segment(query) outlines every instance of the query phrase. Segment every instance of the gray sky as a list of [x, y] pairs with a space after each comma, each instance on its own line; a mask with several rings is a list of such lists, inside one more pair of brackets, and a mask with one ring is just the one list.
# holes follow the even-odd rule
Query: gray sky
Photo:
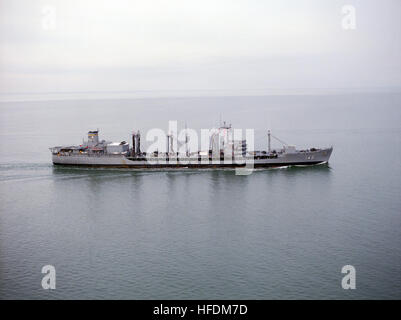
[[[0, 93], [25, 93], [87, 91], [147, 91], [150, 95], [162, 92], [193, 92], [199, 95], [207, 95], [214, 92], [238, 94], [254, 93], [289, 92], [301, 89], [332, 88], [372, 88], [401, 86], [401, 0], [372, 1], [302, 0], [269, 1], [265, 0], [115, 0], [111, 1], [93, 0], [0, 0]], [[355, 6], [356, 28], [349, 30], [342, 27], [344, 5]]]

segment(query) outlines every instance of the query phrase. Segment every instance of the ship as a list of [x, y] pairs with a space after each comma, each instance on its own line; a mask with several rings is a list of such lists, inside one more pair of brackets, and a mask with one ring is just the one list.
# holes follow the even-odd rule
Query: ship
[[[173, 138], [171, 134], [166, 135], [166, 147], [164, 151], [155, 150], [151, 152], [141, 152], [141, 135], [139, 131], [133, 132], [131, 146], [127, 141], [113, 142], [99, 139], [99, 130], [88, 131], [88, 139], [79, 145], [63, 146], [57, 146], [49, 148], [52, 155], [52, 161], [54, 165], [71, 166], [99, 167], [143, 169], [206, 169], [229, 168], [262, 168], [292, 166], [307, 166], [328, 163], [334, 147], [298, 149], [294, 145], [289, 145], [274, 136], [267, 129], [267, 150], [259, 151], [247, 150], [247, 140], [226, 140], [233, 127], [224, 124], [211, 134], [208, 150], [191, 152], [187, 146], [184, 152], [176, 152], [173, 148]], [[273, 137], [281, 143], [280, 149], [273, 149], [270, 144]], [[186, 134], [184, 144], [188, 145], [188, 138]]]

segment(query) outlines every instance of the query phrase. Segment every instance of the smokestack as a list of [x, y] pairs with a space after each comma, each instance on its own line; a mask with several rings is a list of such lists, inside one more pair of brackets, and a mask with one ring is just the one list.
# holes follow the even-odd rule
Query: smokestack
[[138, 130], [136, 135], [137, 139], [137, 146], [136, 151], [139, 156], [141, 154], [140, 143], [140, 131]]
[[136, 156], [136, 137], [135, 130], [132, 135], [132, 156]]

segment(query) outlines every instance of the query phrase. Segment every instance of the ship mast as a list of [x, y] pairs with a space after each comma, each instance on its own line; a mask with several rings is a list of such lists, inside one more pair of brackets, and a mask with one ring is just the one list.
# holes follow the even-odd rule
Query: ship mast
[[169, 155], [170, 151], [169, 149], [170, 145], [170, 134], [167, 134], [167, 139], [166, 152], [167, 156]]
[[188, 139], [187, 126], [185, 122], [185, 138], [186, 152], [186, 156], [189, 157], [190, 151], [189, 153]]

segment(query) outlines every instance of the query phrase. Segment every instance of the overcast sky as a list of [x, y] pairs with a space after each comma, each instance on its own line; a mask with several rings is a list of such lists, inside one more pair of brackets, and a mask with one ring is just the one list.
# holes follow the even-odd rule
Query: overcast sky
[[[299, 88], [372, 88], [401, 86], [401, 0], [326, 1], [318, 0], [271, 1], [263, 0], [106, 0], [0, 0], [0, 93], [95, 91], [195, 91], [206, 95], [211, 92], [226, 92], [243, 93], [256, 91], [269, 93], [269, 90], [291, 90]], [[356, 29], [343, 29], [343, 5], [355, 6]]]

